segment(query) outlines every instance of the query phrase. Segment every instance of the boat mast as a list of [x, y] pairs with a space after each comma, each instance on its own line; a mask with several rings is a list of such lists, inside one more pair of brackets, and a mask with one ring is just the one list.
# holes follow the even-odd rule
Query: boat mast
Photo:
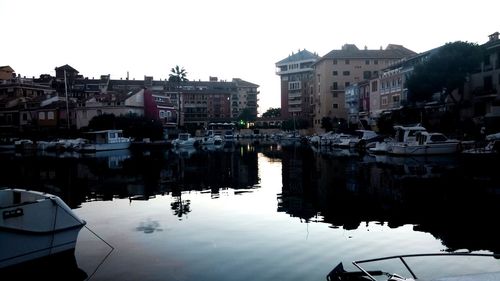
[[64, 75], [65, 89], [66, 105], [66, 113], [67, 125], [68, 131], [70, 128], [70, 122], [69, 117], [70, 119], [69, 112], [68, 98], [67, 87], [66, 70], [64, 70]]

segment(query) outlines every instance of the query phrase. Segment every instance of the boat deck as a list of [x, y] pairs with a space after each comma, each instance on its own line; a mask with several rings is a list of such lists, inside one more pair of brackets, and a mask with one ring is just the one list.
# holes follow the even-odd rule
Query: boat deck
[[447, 277], [435, 279], [431, 280], [433, 281], [496, 281], [500, 280], [500, 272], [494, 272], [490, 273], [487, 273], [475, 274]]

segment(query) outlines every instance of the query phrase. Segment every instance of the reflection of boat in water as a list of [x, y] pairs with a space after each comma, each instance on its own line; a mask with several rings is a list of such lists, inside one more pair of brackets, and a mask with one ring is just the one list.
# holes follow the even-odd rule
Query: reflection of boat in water
[[[434, 253], [432, 254], [422, 254], [406, 255], [392, 256], [366, 260], [355, 261], [351, 263], [360, 270], [352, 271], [346, 271], [341, 262], [327, 275], [327, 280], [332, 281], [365, 281], [370, 280], [375, 281], [379, 280], [396, 281], [408, 281], [421, 280], [417, 276], [417, 272], [414, 271], [407, 262], [408, 259], [418, 258], [443, 257], [467, 257], [467, 261], [470, 262], [470, 257], [491, 257], [498, 258], [498, 255], [490, 254], [458, 253]], [[480, 273], [470, 273], [466, 274], [460, 273], [449, 273], [449, 275], [444, 277], [440, 276], [436, 278], [430, 278], [430, 280], [441, 281], [485, 281], [500, 280], [500, 272], [482, 272]], [[359, 265], [363, 263], [371, 263], [384, 261], [389, 260], [400, 260], [407, 273], [406, 276], [412, 276], [410, 277], [403, 277], [399, 274], [392, 273], [382, 270], [367, 270]], [[439, 274], [447, 274], [443, 272], [439, 272]], [[446, 270], [443, 266], [442, 271]]]
[[79, 267], [75, 255], [69, 252], [63, 252], [31, 261], [5, 268], [0, 268], [0, 276], [15, 277], [15, 279], [5, 279], [8, 280], [71, 280], [75, 281], [80, 280], [88, 280], [88, 276], [86, 272]]
[[189, 158], [198, 150], [193, 146], [188, 146], [186, 147], [177, 147], [172, 149], [172, 151], [180, 157], [183, 158]]
[[73, 254], [76, 245], [78, 233], [86, 223], [82, 220], [57, 196], [41, 192], [18, 189], [5, 189], [0, 191], [0, 209], [2, 213], [0, 220], [0, 268], [7, 267], [37, 259], [59, 253], [69, 252]]
[[131, 157], [131, 153], [129, 149], [120, 149], [120, 150], [98, 151], [83, 154], [83, 157], [87, 158], [91, 158], [107, 160], [109, 168], [114, 169], [118, 168], [122, 168], [122, 165], [125, 160], [130, 158]]

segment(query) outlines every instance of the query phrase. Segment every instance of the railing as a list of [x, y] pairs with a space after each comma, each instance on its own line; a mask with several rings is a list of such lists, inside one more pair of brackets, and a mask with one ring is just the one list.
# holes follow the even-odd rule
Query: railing
[[361, 270], [367, 277], [374, 281], [377, 281], [369, 272], [362, 268], [359, 264], [364, 263], [379, 261], [393, 259], [399, 259], [410, 273], [414, 279], [418, 279], [415, 273], [411, 270], [410, 266], [406, 263], [405, 258], [421, 257], [438, 256], [474, 256], [487, 257], [500, 258], [500, 254], [490, 254], [468, 253], [429, 253], [425, 254], [417, 254], [403, 255], [391, 256], [373, 259], [364, 260], [356, 261], [352, 262], [354, 266]]

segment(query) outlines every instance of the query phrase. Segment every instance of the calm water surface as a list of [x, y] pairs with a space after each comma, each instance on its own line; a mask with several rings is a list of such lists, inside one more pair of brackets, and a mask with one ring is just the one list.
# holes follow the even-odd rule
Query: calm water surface
[[[309, 149], [293, 148], [282, 149], [276, 146], [254, 146], [243, 144], [216, 151], [189, 150], [121, 151], [84, 157], [73, 154], [55, 155], [24, 155], [5, 153], [0, 155], [2, 165], [0, 185], [36, 189], [60, 195], [87, 223], [88, 229], [81, 229], [75, 255], [79, 267], [93, 280], [325, 280], [325, 275], [342, 260], [348, 268], [351, 261], [390, 255], [466, 250], [483, 253], [500, 253], [500, 245], [497, 214], [500, 208], [500, 176], [491, 163], [474, 162], [456, 157], [412, 158], [375, 157], [333, 150], [320, 154]], [[491, 258], [481, 259], [461, 258], [452, 260], [418, 259], [410, 260], [421, 278], [470, 271], [500, 271], [500, 261]], [[388, 268], [400, 273], [400, 267], [392, 264]]]

